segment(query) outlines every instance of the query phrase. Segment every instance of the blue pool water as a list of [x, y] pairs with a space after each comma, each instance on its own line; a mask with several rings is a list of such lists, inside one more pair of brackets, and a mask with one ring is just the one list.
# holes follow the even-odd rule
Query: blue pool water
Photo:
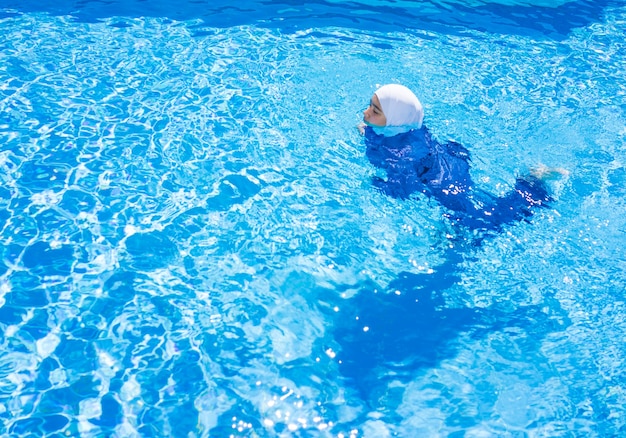
[[[626, 434], [626, 248], [626, 4], [622, 1], [400, 1], [232, 2], [110, 0], [48, 2], [0, 0], [0, 26], [0, 436], [462, 437], [606, 437]], [[377, 170], [368, 162], [356, 124], [377, 85], [396, 81], [412, 87], [425, 105], [427, 125], [438, 139], [459, 141], [471, 150], [473, 180], [496, 195], [509, 191], [518, 176], [538, 163], [568, 169], [570, 176], [550, 183], [555, 202], [528, 221], [510, 225], [496, 235], [478, 236], [451, 226], [438, 203], [420, 196], [402, 201], [383, 195], [371, 185]]]

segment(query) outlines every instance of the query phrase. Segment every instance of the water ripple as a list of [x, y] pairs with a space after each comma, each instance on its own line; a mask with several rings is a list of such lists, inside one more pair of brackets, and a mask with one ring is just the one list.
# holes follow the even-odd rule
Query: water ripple
[[[544, 434], [623, 429], [623, 333], [624, 201], [624, 133], [623, 11], [617, 8], [601, 23], [573, 29], [560, 40], [478, 32], [444, 33], [422, 30], [388, 33], [333, 27], [285, 31], [275, 27], [209, 27], [200, 20], [179, 22], [158, 18], [110, 17], [96, 23], [37, 13], [3, 14], [0, 62], [0, 254], [0, 434], [121, 435], [346, 436], [414, 433]], [[497, 194], [510, 189], [514, 176], [539, 161], [570, 168], [573, 176], [558, 187], [556, 207], [485, 242], [480, 249], [465, 247], [467, 237], [444, 222], [442, 209], [426, 199], [392, 200], [372, 189], [370, 167], [355, 126], [377, 83], [402, 81], [417, 89], [426, 107], [427, 124], [437, 136], [459, 140], [472, 148], [475, 179]], [[359, 396], [339, 370], [338, 316], [365, 292], [387, 294], [387, 286], [406, 272], [437, 282], [436, 274], [452, 248], [467, 252], [453, 269], [459, 280], [438, 290], [443, 302], [435, 313], [455, 308], [544, 309], [545, 318], [530, 318], [526, 327], [504, 327], [481, 336], [458, 333], [456, 354], [412, 373], [405, 364], [397, 363], [394, 376], [380, 374], [369, 399]]]

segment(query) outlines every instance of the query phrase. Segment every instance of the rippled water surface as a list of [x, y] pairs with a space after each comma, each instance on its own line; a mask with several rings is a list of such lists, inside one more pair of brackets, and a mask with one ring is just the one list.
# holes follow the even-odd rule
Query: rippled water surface
[[[168, 2], [113, 4], [60, 2], [53, 8], [9, 0], [0, 3], [0, 436], [6, 436], [511, 436], [618, 436], [626, 432], [626, 298], [626, 103], [626, 6], [619, 2], [479, 3], [470, 10], [456, 2], [424, 4], [437, 13], [432, 20], [411, 2], [312, 3], [307, 7], [279, 3], [238, 5], [239, 15], [226, 6], [199, 13], [200, 3], [180, 3], [164, 14]], [[475, 244], [477, 237], [450, 226], [437, 202], [420, 197], [402, 201], [380, 194], [370, 183], [377, 172], [365, 157], [363, 141], [355, 127], [374, 89], [387, 82], [401, 82], [413, 88], [425, 105], [427, 125], [438, 139], [459, 141], [471, 149], [474, 181], [497, 195], [511, 189], [516, 177], [539, 163], [566, 168], [570, 176], [551, 183], [554, 206]], [[366, 338], [365, 316], [380, 330], [375, 338]], [[410, 311], [417, 299], [421, 313]]]

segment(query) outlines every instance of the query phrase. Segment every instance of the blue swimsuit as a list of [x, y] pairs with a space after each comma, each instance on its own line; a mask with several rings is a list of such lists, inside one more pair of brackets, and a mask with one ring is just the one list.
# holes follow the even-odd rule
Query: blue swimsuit
[[453, 142], [442, 144], [435, 140], [425, 126], [390, 137], [379, 135], [370, 127], [365, 126], [366, 155], [373, 165], [386, 171], [387, 179], [374, 178], [373, 184], [385, 193], [396, 198], [405, 199], [414, 193], [421, 193], [436, 199], [451, 212], [447, 216], [454, 222], [472, 229], [495, 230], [504, 224], [529, 218], [536, 207], [545, 207], [551, 200], [543, 181], [531, 176], [517, 179], [513, 190], [502, 197], [497, 197], [482, 190], [476, 189], [470, 175], [470, 155], [468, 150], [459, 143]]

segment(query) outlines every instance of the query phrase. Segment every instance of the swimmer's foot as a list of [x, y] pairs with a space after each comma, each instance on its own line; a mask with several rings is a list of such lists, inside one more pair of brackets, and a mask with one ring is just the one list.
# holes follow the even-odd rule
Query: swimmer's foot
[[530, 175], [542, 181], [552, 181], [561, 179], [569, 176], [569, 171], [563, 168], [558, 168], [550, 167], [540, 164], [530, 169]]

